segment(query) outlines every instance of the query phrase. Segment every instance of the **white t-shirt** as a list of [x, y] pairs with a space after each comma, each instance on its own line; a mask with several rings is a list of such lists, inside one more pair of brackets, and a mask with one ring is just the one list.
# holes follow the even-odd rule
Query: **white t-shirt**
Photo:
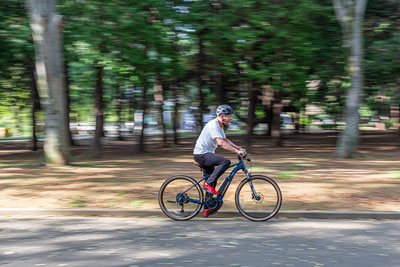
[[219, 124], [217, 117], [206, 124], [197, 140], [194, 150], [193, 154], [215, 153], [215, 151], [218, 146], [218, 141], [217, 143], [216, 138], [226, 138], [226, 136], [223, 129]]

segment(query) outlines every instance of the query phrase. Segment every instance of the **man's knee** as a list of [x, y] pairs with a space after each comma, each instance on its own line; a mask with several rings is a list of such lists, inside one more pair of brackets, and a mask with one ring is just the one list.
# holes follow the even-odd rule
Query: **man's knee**
[[231, 165], [231, 161], [229, 159], [225, 159], [223, 163], [223, 165], [227, 168]]

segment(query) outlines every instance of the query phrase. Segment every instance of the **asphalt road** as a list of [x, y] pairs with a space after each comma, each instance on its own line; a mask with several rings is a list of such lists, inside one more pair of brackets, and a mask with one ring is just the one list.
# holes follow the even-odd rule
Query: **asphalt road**
[[62, 217], [12, 218], [0, 217], [0, 266], [141, 266], [305, 266], [332, 266], [349, 267], [355, 266], [366, 267], [371, 266], [400, 267], [400, 221], [381, 220], [275, 220], [259, 223], [251, 222], [244, 219], [196, 219], [186, 222], [177, 222], [162, 218], [80, 218]]

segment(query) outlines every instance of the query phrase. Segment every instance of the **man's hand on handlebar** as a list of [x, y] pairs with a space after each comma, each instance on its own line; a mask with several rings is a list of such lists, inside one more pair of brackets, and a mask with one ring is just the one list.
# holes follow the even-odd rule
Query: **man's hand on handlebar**
[[247, 156], [247, 153], [245, 149], [241, 148], [236, 152], [237, 154], [237, 155], [243, 158]]

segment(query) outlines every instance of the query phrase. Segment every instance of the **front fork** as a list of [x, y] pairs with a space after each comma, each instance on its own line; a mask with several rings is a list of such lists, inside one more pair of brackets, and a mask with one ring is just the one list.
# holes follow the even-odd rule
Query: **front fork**
[[260, 200], [260, 198], [257, 193], [254, 187], [252, 182], [251, 177], [247, 170], [244, 171], [247, 177], [248, 182], [252, 191], [253, 197], [253, 199], [258, 200], [256, 201]]

